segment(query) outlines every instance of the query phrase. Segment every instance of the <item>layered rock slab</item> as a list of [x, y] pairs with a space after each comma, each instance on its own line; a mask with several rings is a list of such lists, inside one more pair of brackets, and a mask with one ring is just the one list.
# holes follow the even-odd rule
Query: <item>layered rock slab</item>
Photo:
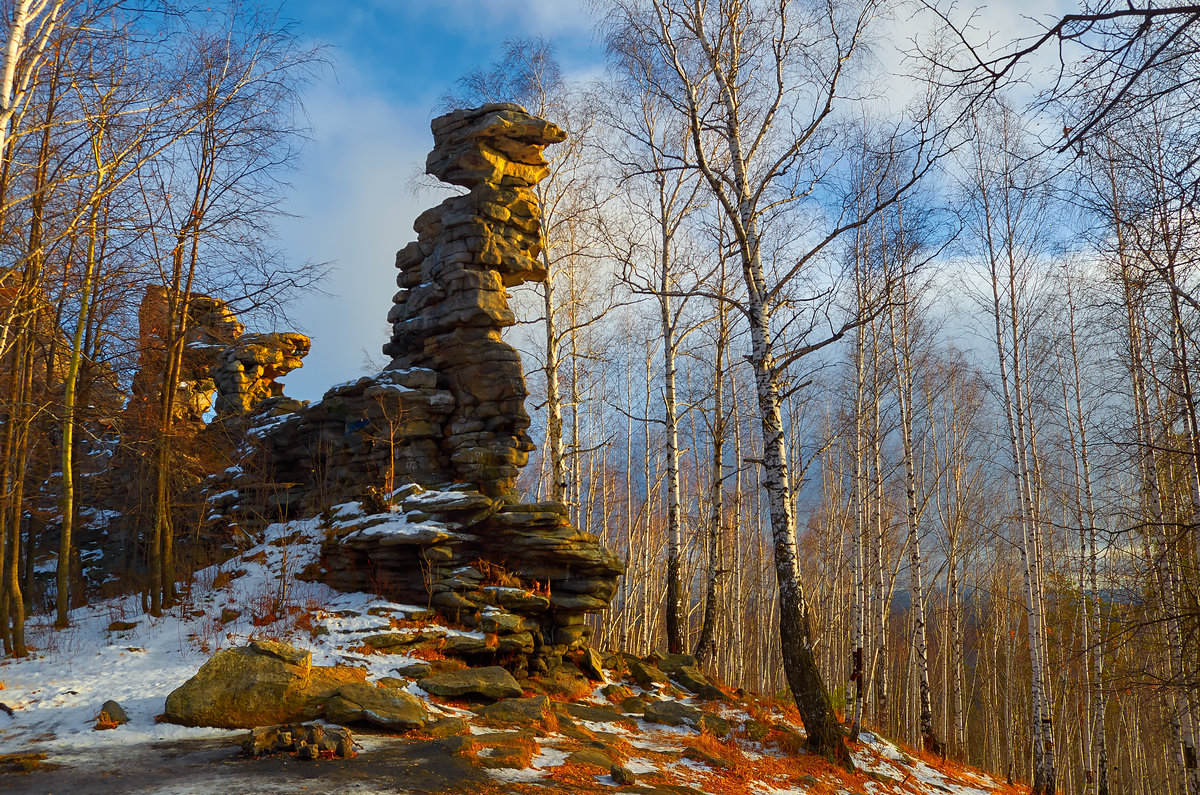
[[500, 338], [501, 330], [516, 323], [504, 290], [528, 281], [543, 281], [547, 273], [539, 259], [543, 246], [539, 204], [532, 188], [549, 173], [543, 147], [564, 140], [566, 134], [553, 124], [531, 116], [517, 105], [493, 104], [441, 116], [432, 123], [435, 146], [427, 161], [427, 173], [470, 190], [420, 215], [414, 225], [418, 238], [397, 254], [398, 290], [388, 319], [393, 325], [393, 337], [383, 350], [394, 358], [388, 369], [426, 368], [436, 371], [456, 401], [446, 426], [445, 444], [456, 480], [479, 484], [483, 492], [496, 496], [510, 491], [534, 447], [527, 433], [530, 422], [523, 405], [527, 394], [518, 353]]

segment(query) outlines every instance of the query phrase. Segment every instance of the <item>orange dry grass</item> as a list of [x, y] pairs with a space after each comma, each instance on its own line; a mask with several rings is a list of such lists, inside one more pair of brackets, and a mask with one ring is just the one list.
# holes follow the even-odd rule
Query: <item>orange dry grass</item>
[[605, 697], [609, 703], [616, 704], [620, 704], [621, 701], [633, 695], [632, 691], [627, 688], [622, 687], [622, 689], [609, 692]]
[[764, 699], [764, 705], [770, 710], [781, 715], [784, 720], [793, 725], [797, 726], [802, 725], [800, 715], [793, 701], [787, 697], [773, 697]]
[[579, 680], [571, 680], [566, 682], [556, 682], [553, 688], [547, 688], [547, 695], [552, 701], [561, 702], [576, 702], [581, 700], [592, 692], [594, 687], [591, 682]]
[[780, 731], [778, 728], [771, 728], [766, 740], [788, 754], [797, 754], [801, 752], [803, 748], [803, 739], [796, 733]]
[[[690, 745], [731, 763], [731, 769], [679, 770], [646, 777], [646, 783], [679, 784], [689, 785], [712, 795], [739, 795], [747, 791], [751, 782], [760, 781], [778, 787], [795, 786], [803, 777], [810, 776], [817, 781], [805, 780], [804, 789], [813, 795], [830, 795], [847, 790], [865, 792], [869, 783], [873, 792], [890, 795], [905, 795], [926, 790], [917, 788], [918, 782], [911, 778], [906, 782], [887, 782], [874, 779], [865, 771], [848, 772], [819, 756], [807, 753], [769, 754], [753, 760], [746, 757], [734, 740], [723, 741], [707, 735], [698, 737], [680, 738], [678, 743], [681, 750]], [[978, 787], [979, 783], [964, 775], [970, 768], [932, 756], [924, 760], [948, 777], [949, 781]], [[638, 756], [647, 756], [667, 768], [679, 757], [678, 753], [657, 753], [639, 750]], [[1029, 790], [1017, 787], [1005, 787], [997, 790], [997, 795], [1024, 795]]]
[[[408, 656], [428, 662], [443, 661], [448, 659], [440, 650], [429, 646], [421, 646], [410, 650], [406, 652]], [[466, 667], [464, 662], [461, 667]]]
[[524, 587], [519, 577], [513, 574], [502, 564], [482, 559], [477, 559], [470, 564], [482, 575], [481, 585], [518, 588]]
[[706, 732], [702, 732], [701, 734], [688, 740], [687, 745], [695, 747], [718, 758], [738, 766], [749, 765], [750, 761], [743, 753], [734, 739], [722, 740]]
[[418, 629], [433, 625], [445, 627], [451, 627], [463, 629], [470, 629], [461, 624], [454, 624], [439, 613], [426, 618], [420, 619], [399, 618], [393, 617], [389, 617], [389, 624], [392, 628], [401, 629], [414, 628]]
[[107, 730], [117, 728], [119, 724], [110, 718], [107, 713], [102, 713], [97, 719], [94, 728], [96, 730]]
[[306, 612], [296, 617], [295, 622], [295, 629], [307, 632], [310, 636], [315, 633], [316, 627], [314, 623], [314, 616], [310, 613]]

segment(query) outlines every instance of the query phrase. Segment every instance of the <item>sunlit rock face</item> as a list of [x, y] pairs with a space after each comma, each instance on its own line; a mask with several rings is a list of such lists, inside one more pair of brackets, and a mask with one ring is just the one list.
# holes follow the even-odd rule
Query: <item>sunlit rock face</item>
[[[181, 365], [176, 379], [173, 420], [198, 427], [214, 405], [218, 416], [248, 413], [266, 399], [283, 395], [278, 379], [301, 365], [310, 348], [310, 339], [304, 335], [292, 332], [247, 335], [243, 324], [225, 302], [207, 295], [193, 294], [188, 298]], [[154, 284], [146, 289], [139, 311], [139, 368], [133, 380], [134, 403], [157, 404], [161, 397], [167, 362], [166, 338], [171, 311], [172, 292]]]
[[220, 350], [212, 372], [217, 394], [215, 409], [218, 416], [247, 413], [268, 398], [283, 396], [282, 385], [278, 380], [289, 372], [302, 366], [302, 360], [310, 351], [311, 341], [306, 335], [292, 332], [244, 335]]
[[[212, 372], [220, 351], [243, 334], [244, 326], [222, 300], [195, 293], [188, 301], [185, 323], [183, 357], [175, 386], [173, 422], [196, 426], [202, 425], [204, 416], [211, 408], [216, 388]], [[134, 409], [140, 408], [150, 422], [163, 393], [163, 380], [167, 375], [167, 339], [173, 300], [171, 291], [159, 285], [147, 286], [139, 308], [138, 367], [132, 383]]]
[[452, 197], [418, 217], [414, 225], [418, 238], [397, 254], [398, 287], [389, 319], [393, 326], [393, 337], [383, 350], [394, 358], [388, 369], [426, 368], [439, 373], [439, 384], [453, 395], [456, 405], [446, 424], [445, 446], [455, 479], [478, 484], [483, 491], [495, 497], [511, 491], [534, 446], [527, 433], [530, 422], [524, 408], [526, 390], [519, 355], [500, 336], [502, 329], [516, 323], [504, 289], [529, 281], [542, 281], [547, 274], [539, 258], [542, 247], [540, 211], [533, 187], [549, 173], [543, 148], [566, 138], [563, 130], [510, 104], [495, 104], [454, 112], [433, 120], [434, 148], [427, 160], [427, 172], [442, 180], [468, 188], [468, 194]]
[[[434, 148], [427, 161], [428, 173], [468, 189], [415, 219], [416, 240], [397, 253], [398, 290], [388, 317], [394, 333], [383, 349], [393, 359], [381, 373], [334, 386], [311, 406], [269, 396], [247, 412], [253, 396], [270, 389], [272, 375], [292, 362], [283, 345], [259, 345], [258, 337], [222, 350], [217, 371], [220, 393], [243, 401], [217, 410], [234, 412], [220, 425], [238, 431], [239, 460], [204, 484], [208, 526], [228, 538], [255, 533], [270, 521], [322, 514], [328, 531], [322, 559], [303, 575], [344, 590], [372, 592], [439, 611], [455, 630], [448, 651], [467, 658], [501, 658], [513, 668], [547, 671], [586, 646], [590, 631], [584, 616], [606, 609], [615, 592], [622, 565], [594, 536], [572, 527], [565, 504], [522, 504], [514, 486], [533, 446], [524, 404], [527, 393], [518, 351], [501, 339], [501, 331], [515, 323], [505, 288], [545, 278], [540, 207], [533, 189], [549, 172], [543, 148], [566, 138], [563, 130], [508, 103], [449, 113], [433, 121]], [[414, 639], [388, 637], [389, 648], [406, 649]]]

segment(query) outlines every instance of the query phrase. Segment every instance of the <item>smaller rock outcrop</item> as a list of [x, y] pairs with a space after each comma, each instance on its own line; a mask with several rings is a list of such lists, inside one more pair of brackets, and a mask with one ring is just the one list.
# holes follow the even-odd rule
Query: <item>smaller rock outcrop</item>
[[248, 413], [267, 398], [283, 396], [282, 386], [277, 379], [302, 366], [302, 359], [309, 353], [311, 342], [307, 336], [292, 332], [243, 335], [221, 349], [217, 356], [216, 366], [211, 370], [217, 393], [215, 409], [218, 416]]
[[129, 722], [127, 714], [117, 701], [107, 699], [101, 707], [100, 711], [96, 719], [95, 729], [100, 730], [104, 730], [116, 728]]
[[458, 697], [472, 695], [492, 699], [501, 699], [521, 696], [522, 690], [519, 684], [507, 670], [498, 665], [433, 674], [419, 680], [419, 686], [431, 694], [446, 697]]
[[[310, 338], [295, 332], [244, 335], [245, 327], [225, 302], [210, 296], [194, 294], [189, 297], [182, 368], [176, 383], [175, 420], [191, 426], [202, 426], [206, 414], [215, 407], [219, 416], [247, 413], [265, 399], [283, 394], [277, 379], [300, 366], [310, 347]], [[172, 292], [160, 286], [148, 286], [139, 309], [139, 364], [133, 382], [133, 407], [144, 413], [153, 411], [149, 406], [157, 402], [162, 392], [167, 356], [167, 340], [172, 308]]]
[[[428, 492], [412, 486], [395, 497], [394, 511], [357, 517], [335, 512], [330, 517], [332, 528], [319, 571], [304, 574], [344, 590], [374, 591], [407, 604], [429, 604], [457, 624], [475, 630], [475, 634], [447, 637], [447, 648], [469, 659], [484, 655], [523, 654], [536, 673], [554, 666], [567, 654], [584, 648], [591, 631], [586, 615], [603, 610], [615, 592], [620, 563], [590, 535], [579, 531], [569, 521], [566, 506], [556, 503], [503, 504], [463, 485], [452, 491]], [[397, 634], [390, 646], [405, 652], [405, 639]]]
[[[205, 414], [211, 409], [216, 388], [212, 374], [218, 353], [225, 346], [232, 344], [244, 331], [244, 326], [224, 301], [199, 294], [189, 297], [182, 368], [175, 386], [174, 421], [185, 425], [202, 426]], [[164, 388], [163, 381], [166, 374], [167, 348], [173, 308], [173, 293], [160, 285], [147, 286], [139, 308], [138, 367], [132, 382], [133, 394], [130, 409], [145, 421], [152, 421], [156, 407]]]

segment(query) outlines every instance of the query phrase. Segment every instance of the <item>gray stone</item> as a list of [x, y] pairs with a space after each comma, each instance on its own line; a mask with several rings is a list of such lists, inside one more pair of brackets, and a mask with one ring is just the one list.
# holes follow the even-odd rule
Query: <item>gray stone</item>
[[669, 674], [673, 674], [682, 667], [697, 667], [697, 662], [694, 656], [684, 654], [669, 653], [660, 657], [657, 661], [657, 667]]
[[610, 770], [617, 764], [610, 754], [597, 748], [583, 748], [573, 752], [568, 756], [567, 761], [574, 764], [592, 766], [604, 770]]
[[645, 709], [644, 715], [647, 722], [655, 723], [673, 726], [698, 725], [702, 714], [699, 709], [669, 699], [666, 700], [650, 702]]
[[395, 669], [395, 672], [405, 677], [417, 679], [428, 676], [432, 671], [432, 666], [427, 662], [419, 660], [414, 660], [403, 664]]
[[599, 654], [590, 647], [584, 650], [580, 660], [580, 666], [583, 672], [590, 678], [596, 681], [605, 681], [605, 677], [602, 660]]
[[476, 695], [492, 699], [512, 698], [522, 695], [521, 687], [508, 671], [498, 665], [479, 668], [469, 668], [457, 671], [432, 674], [419, 680], [418, 684], [421, 688], [434, 695], [448, 697], [455, 697], [467, 695]]
[[506, 698], [492, 704], [471, 710], [489, 723], [527, 727], [548, 728], [552, 714], [549, 698], [543, 695], [524, 698]]
[[645, 663], [633, 657], [628, 657], [627, 661], [631, 675], [640, 686], [648, 689], [658, 685], [664, 685], [668, 683], [666, 675], [657, 667], [651, 664]]
[[610, 769], [610, 776], [617, 786], [626, 786], [634, 784], [636, 780], [635, 775], [628, 768], [621, 765], [614, 764]]
[[354, 668], [311, 666], [311, 653], [280, 643], [258, 640], [248, 646], [222, 650], [213, 655], [192, 678], [167, 696], [163, 720], [189, 726], [212, 726], [222, 728], [245, 728], [314, 718], [321, 713], [323, 704], [343, 685], [362, 681], [366, 673]]
[[729, 721], [711, 712], [703, 712], [696, 724], [697, 728], [718, 738], [725, 738], [730, 734], [731, 728]]
[[706, 700], [728, 700], [727, 696], [702, 673], [697, 667], [689, 665], [679, 665], [670, 674], [671, 679], [678, 685]]
[[298, 724], [256, 727], [250, 730], [242, 741], [242, 754], [255, 757], [270, 753], [295, 753], [300, 759], [315, 759], [323, 752], [328, 752], [337, 757], [347, 758], [354, 755], [352, 734], [346, 728], [329, 724], [304, 723]]
[[423, 727], [428, 720], [428, 711], [425, 702], [404, 690], [376, 686], [365, 682], [341, 686], [334, 695], [324, 703], [322, 713], [326, 719], [336, 723], [366, 723], [383, 729], [404, 731]]
[[425, 726], [424, 732], [434, 739], [439, 739], [470, 734], [470, 725], [461, 717], [448, 716], [433, 721]]
[[117, 726], [128, 723], [129, 719], [124, 709], [115, 700], [108, 700], [102, 704], [97, 720], [97, 724], [110, 724]]

